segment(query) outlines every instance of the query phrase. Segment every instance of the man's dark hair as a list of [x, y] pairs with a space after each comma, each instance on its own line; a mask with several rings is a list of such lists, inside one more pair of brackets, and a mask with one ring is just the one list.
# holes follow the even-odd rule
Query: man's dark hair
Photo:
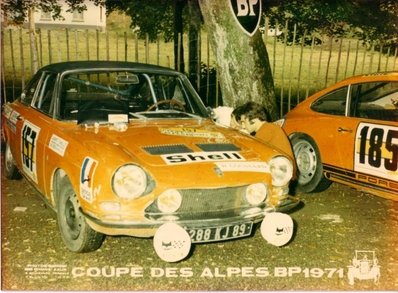
[[237, 122], [239, 122], [241, 119], [242, 114], [244, 114], [245, 109], [244, 105], [240, 105], [235, 108], [234, 109], [231, 114], [232, 115], [234, 116]]
[[250, 101], [240, 106], [241, 108], [239, 111], [240, 116], [238, 121], [240, 120], [243, 115], [251, 121], [252, 120], [257, 118], [261, 121], [270, 121], [270, 118], [268, 113], [264, 106], [260, 104], [255, 102]]

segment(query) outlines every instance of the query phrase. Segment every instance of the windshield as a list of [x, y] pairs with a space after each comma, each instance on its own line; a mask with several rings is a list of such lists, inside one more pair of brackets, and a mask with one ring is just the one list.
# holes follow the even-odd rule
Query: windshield
[[64, 75], [61, 86], [60, 109], [60, 118], [64, 120], [77, 120], [78, 123], [107, 122], [110, 114], [125, 114], [130, 119], [147, 118], [166, 119], [191, 118], [196, 116], [207, 117], [207, 112], [203, 104], [186, 77], [182, 75], [170, 75], [155, 73], [140, 73], [121, 71], [91, 71]]

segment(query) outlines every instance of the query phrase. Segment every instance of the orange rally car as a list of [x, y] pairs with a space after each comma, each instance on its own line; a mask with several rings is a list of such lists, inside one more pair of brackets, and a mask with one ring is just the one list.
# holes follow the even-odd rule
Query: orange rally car
[[22, 175], [37, 188], [45, 200], [57, 213], [58, 224], [65, 244], [71, 251], [80, 252], [91, 251], [100, 247], [105, 235], [127, 235], [141, 237], [154, 237], [155, 252], [163, 259], [170, 262], [177, 261], [188, 255], [192, 243], [202, 243], [227, 240], [251, 235], [255, 223], [262, 222], [261, 231], [267, 241], [278, 246], [288, 243], [292, 234], [293, 222], [285, 213], [298, 205], [298, 200], [288, 195], [288, 185], [294, 171], [294, 164], [275, 148], [260, 143], [251, 137], [233, 129], [216, 125], [185, 75], [164, 67], [125, 62], [81, 61], [47, 65], [36, 73], [18, 100], [5, 105], [3, 111], [3, 134], [6, 140], [5, 171], [7, 177], [14, 179]]
[[320, 191], [328, 187], [332, 181], [342, 183], [370, 193], [398, 201], [398, 72], [386, 72], [352, 77], [339, 82], [311, 96], [301, 103], [286, 115], [280, 122], [290, 138], [296, 159], [298, 171], [298, 189], [305, 192], [311, 192]]

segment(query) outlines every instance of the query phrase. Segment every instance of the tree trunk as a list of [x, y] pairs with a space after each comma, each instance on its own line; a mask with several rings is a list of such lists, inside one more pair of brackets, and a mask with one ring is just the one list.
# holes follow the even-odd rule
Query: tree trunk
[[206, 0], [199, 0], [200, 8], [201, 9], [210, 42], [212, 48], [216, 59], [224, 105], [235, 107], [249, 101], [259, 102], [265, 106], [273, 120], [277, 119], [279, 113], [275, 97], [274, 86], [272, 74], [267, 51], [260, 32], [258, 31], [251, 37], [245, 34], [238, 25], [234, 18], [232, 10], [229, 6], [229, 0], [218, 1]]
[[38, 56], [38, 52], [36, 39], [36, 35], [34, 17], [34, 8], [30, 6], [28, 14], [29, 28], [30, 48], [31, 54], [32, 72], [33, 74], [37, 72], [39, 68]]

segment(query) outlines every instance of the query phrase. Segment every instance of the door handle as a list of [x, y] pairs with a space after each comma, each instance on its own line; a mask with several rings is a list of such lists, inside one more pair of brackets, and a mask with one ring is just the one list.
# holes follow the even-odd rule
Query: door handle
[[338, 127], [338, 132], [345, 132], [352, 133], [353, 132], [352, 129], [345, 128], [341, 127]]

